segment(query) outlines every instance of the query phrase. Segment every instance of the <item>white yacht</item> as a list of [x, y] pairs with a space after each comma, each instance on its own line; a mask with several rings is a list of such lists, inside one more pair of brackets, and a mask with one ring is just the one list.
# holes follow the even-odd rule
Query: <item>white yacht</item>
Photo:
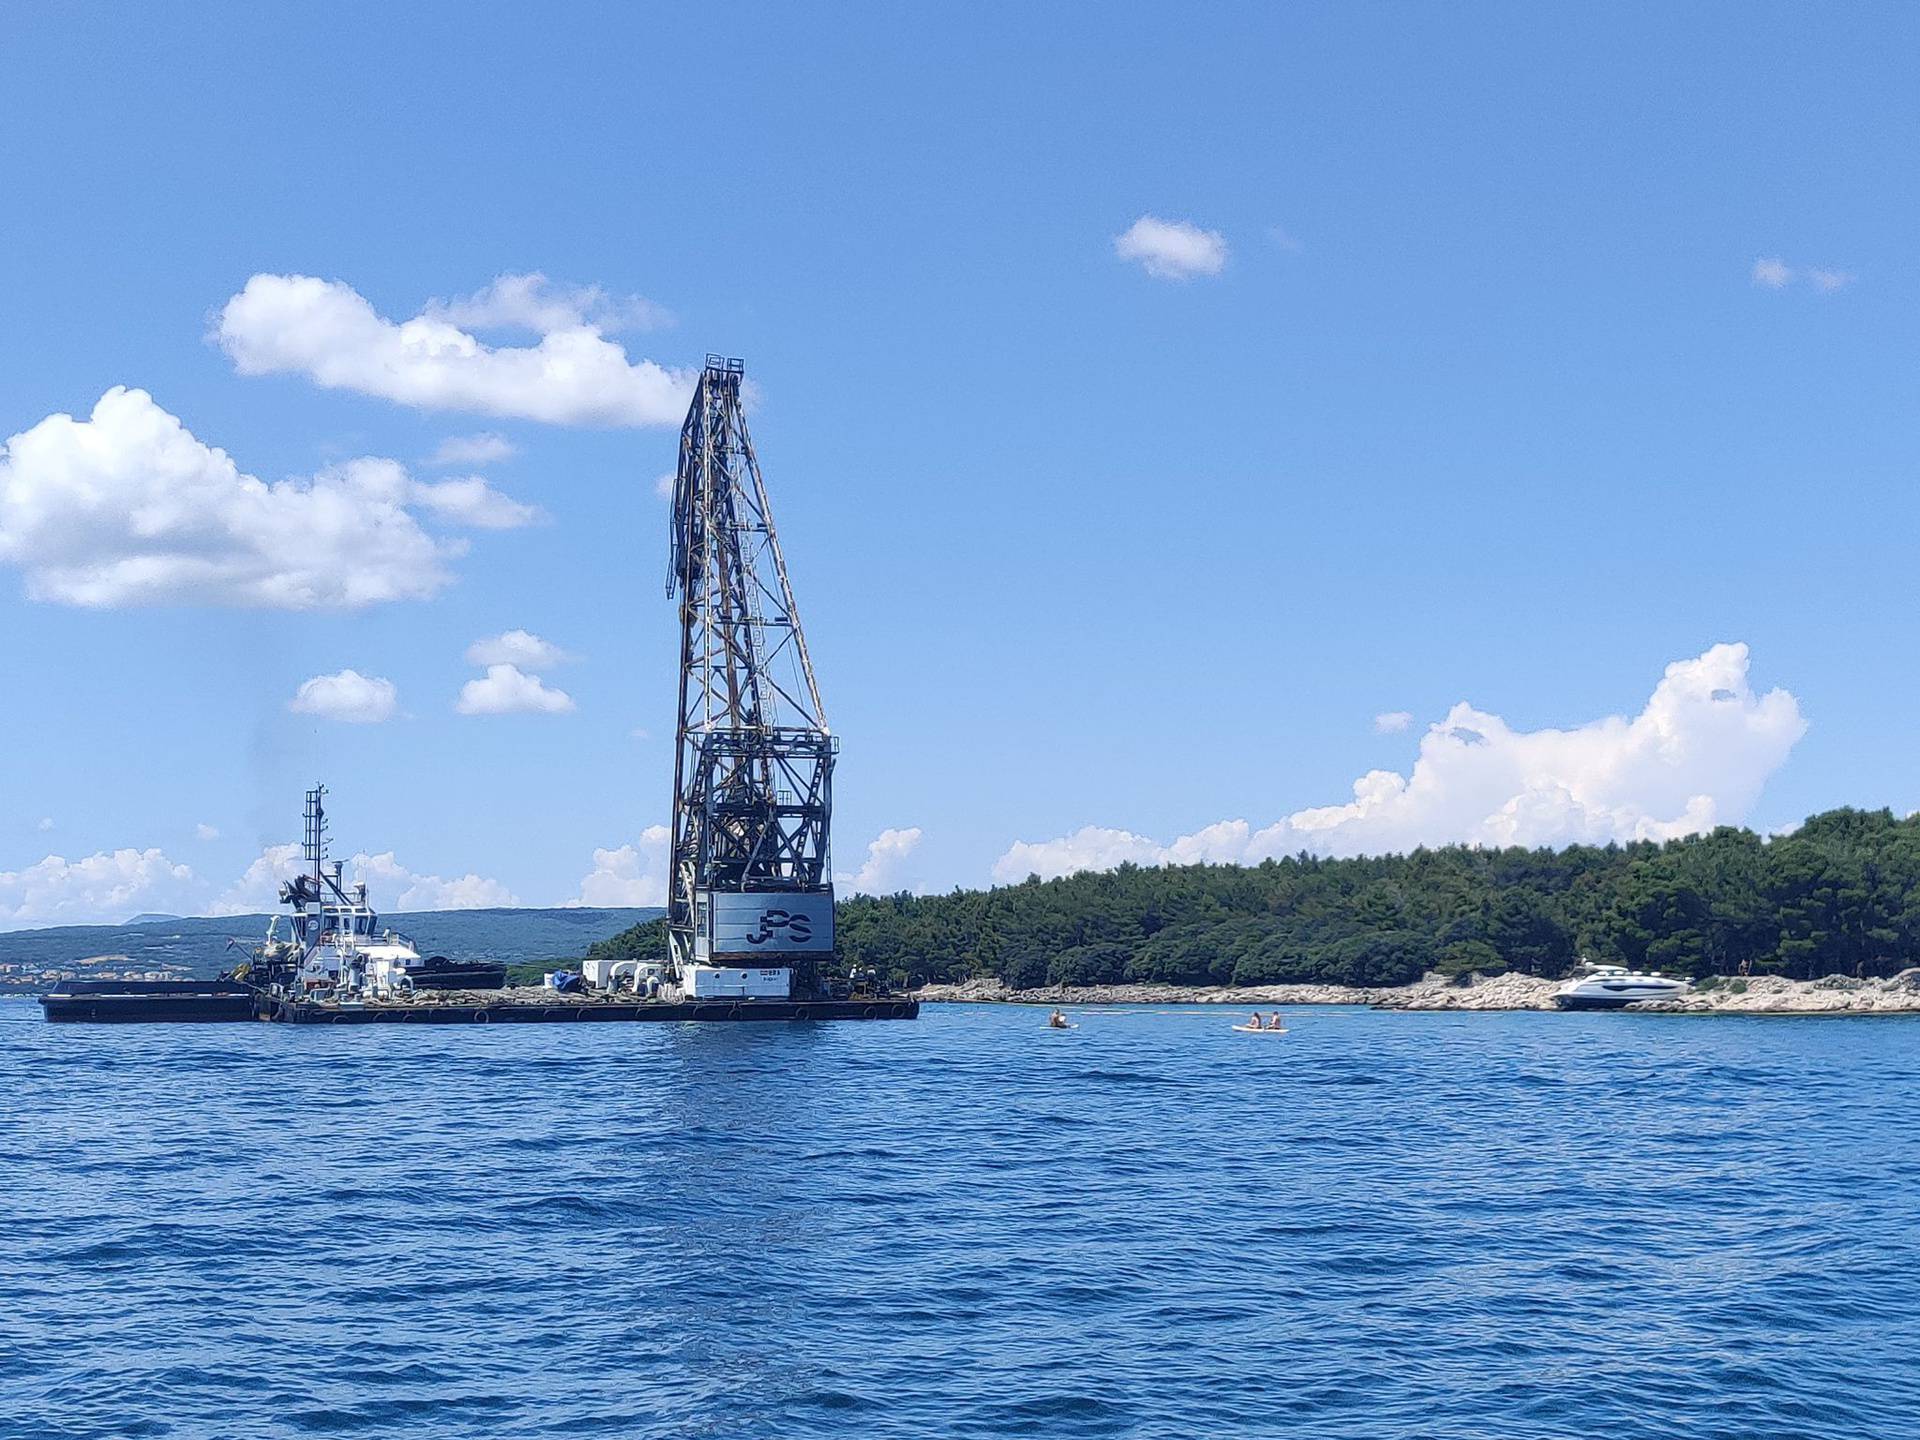
[[1583, 963], [1581, 969], [1555, 992], [1554, 1001], [1562, 1009], [1619, 1009], [1637, 1001], [1674, 998], [1688, 993], [1692, 988], [1689, 982], [1649, 972], [1630, 970], [1623, 966]]

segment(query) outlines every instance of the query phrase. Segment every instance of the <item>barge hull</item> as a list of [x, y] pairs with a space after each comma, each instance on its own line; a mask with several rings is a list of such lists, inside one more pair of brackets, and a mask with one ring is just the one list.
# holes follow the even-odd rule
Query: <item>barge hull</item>
[[875, 1020], [910, 1020], [918, 1017], [919, 1002], [911, 1000], [841, 1001], [694, 1001], [590, 1001], [562, 1004], [507, 1002], [488, 1004], [386, 1004], [338, 1005], [289, 1002], [279, 1004], [269, 1018], [292, 1024], [498, 1024], [628, 1022], [773, 1022]]
[[156, 981], [67, 981], [40, 998], [46, 1020], [58, 1023], [193, 1023], [250, 1022], [257, 1018], [256, 992], [248, 986], [232, 982]]
[[905, 999], [782, 1001], [685, 1000], [679, 1001], [592, 1000], [548, 1003], [524, 1000], [339, 1004], [276, 999], [235, 981], [176, 982], [68, 981], [40, 998], [46, 1020], [63, 1023], [191, 1023], [269, 1021], [293, 1024], [495, 1024], [621, 1022], [757, 1022], [907, 1020], [918, 1018], [919, 1002]]

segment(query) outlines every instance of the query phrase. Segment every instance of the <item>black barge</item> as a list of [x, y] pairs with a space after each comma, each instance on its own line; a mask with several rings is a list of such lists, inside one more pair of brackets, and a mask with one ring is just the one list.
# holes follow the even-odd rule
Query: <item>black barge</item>
[[204, 981], [65, 980], [40, 998], [46, 1020], [59, 1022], [166, 1023], [244, 1022], [256, 1019], [260, 992], [246, 984], [226, 978]]
[[893, 997], [856, 998], [837, 1000], [637, 1000], [628, 997], [538, 1000], [478, 997], [355, 1002], [309, 1001], [281, 998], [231, 979], [207, 981], [62, 981], [40, 999], [46, 1019], [53, 1022], [170, 1023], [261, 1021], [295, 1024], [492, 1024], [630, 1022], [720, 1022], [910, 1020], [918, 1017], [918, 1001]]

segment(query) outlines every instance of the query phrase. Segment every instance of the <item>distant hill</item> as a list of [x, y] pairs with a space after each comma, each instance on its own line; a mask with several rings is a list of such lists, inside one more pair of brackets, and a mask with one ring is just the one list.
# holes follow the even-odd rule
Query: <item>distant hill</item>
[[[0, 989], [40, 988], [40, 970], [113, 971], [179, 970], [196, 977], [211, 977], [239, 958], [226, 947], [229, 936], [250, 943], [265, 934], [267, 914], [203, 918], [141, 917], [122, 925], [74, 926], [0, 933]], [[385, 914], [381, 921], [409, 936], [424, 954], [505, 961], [510, 965], [557, 961], [581, 956], [590, 945], [663, 913], [655, 908], [510, 908]]]
[[138, 925], [159, 922], [167, 922], [179, 920], [185, 917], [166, 913], [151, 912], [137, 915], [124, 922], [125, 925]]

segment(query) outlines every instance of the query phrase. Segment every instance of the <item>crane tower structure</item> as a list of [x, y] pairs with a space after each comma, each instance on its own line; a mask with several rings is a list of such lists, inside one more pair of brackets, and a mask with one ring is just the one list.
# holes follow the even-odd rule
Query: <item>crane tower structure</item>
[[669, 965], [683, 993], [691, 997], [780, 998], [814, 995], [833, 945], [833, 893], [830, 864], [831, 778], [838, 746], [827, 722], [742, 404], [743, 361], [708, 355], [682, 430], [674, 491], [668, 595], [679, 597], [681, 651], [668, 913]]

